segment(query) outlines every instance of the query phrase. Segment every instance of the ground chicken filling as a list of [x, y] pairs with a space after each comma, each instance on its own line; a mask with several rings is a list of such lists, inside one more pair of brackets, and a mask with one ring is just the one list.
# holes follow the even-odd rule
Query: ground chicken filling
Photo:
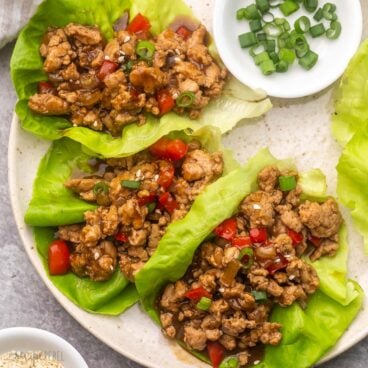
[[197, 251], [192, 264], [183, 279], [167, 285], [158, 301], [158, 306], [164, 333], [169, 337], [182, 340], [188, 349], [202, 351], [208, 354], [214, 366], [219, 366], [218, 356], [235, 360], [239, 366], [245, 366], [259, 359], [259, 348], [265, 344], [276, 345], [282, 340], [281, 325], [268, 321], [273, 305], [288, 306], [295, 302], [305, 306], [309, 295], [313, 294], [319, 286], [319, 279], [313, 267], [304, 260], [308, 256], [313, 261], [323, 256], [334, 256], [338, 248], [338, 233], [342, 220], [337, 203], [331, 198], [322, 203], [307, 201], [302, 202], [300, 198], [302, 191], [297, 185], [297, 172], [282, 173], [275, 167], [267, 167], [258, 174], [259, 190], [248, 195], [240, 205], [238, 213], [232, 218], [225, 221], [215, 229], [213, 238], [203, 243]]
[[83, 199], [98, 205], [97, 210], [85, 212], [85, 223], [59, 227], [57, 235], [58, 240], [66, 241], [71, 250], [70, 265], [73, 272], [82, 277], [86, 276], [97, 281], [107, 280], [113, 275], [118, 265], [125, 276], [133, 282], [135, 275], [147, 261], [155, 250], [168, 225], [172, 222], [185, 216], [195, 198], [212, 182], [221, 176], [223, 171], [223, 161], [221, 152], [208, 153], [196, 140], [187, 144], [178, 139], [172, 140], [163, 138], [148, 150], [127, 158], [109, 159], [97, 163], [99, 174], [87, 177], [70, 179], [65, 185], [76, 193]]
[[114, 136], [120, 135], [124, 125], [135, 122], [144, 123], [147, 112], [159, 117], [172, 110], [180, 114], [188, 113], [190, 118], [196, 119], [207, 104], [221, 93], [225, 82], [226, 70], [220, 67], [210, 54], [206, 43], [207, 37], [206, 29], [201, 25], [191, 31], [183, 25], [176, 29], [168, 29], [154, 37], [149, 33], [150, 25], [146, 17], [138, 14], [127, 27], [120, 19], [113, 39], [106, 43], [98, 27], [69, 24], [62, 28], [50, 28], [43, 38], [40, 51], [44, 61], [43, 68], [49, 79], [38, 84], [38, 92], [29, 98], [29, 106], [32, 111], [45, 115], [66, 115], [74, 126], [85, 126], [97, 131], [108, 131]]

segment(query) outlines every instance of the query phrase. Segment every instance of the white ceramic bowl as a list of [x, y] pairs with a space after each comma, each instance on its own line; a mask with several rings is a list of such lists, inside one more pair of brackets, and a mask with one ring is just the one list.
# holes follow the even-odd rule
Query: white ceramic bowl
[[[285, 98], [295, 98], [302, 97], [316, 93], [327, 87], [339, 78], [347, 66], [349, 61], [359, 47], [362, 34], [362, 12], [359, 0], [332, 0], [337, 7], [337, 13], [342, 26], [342, 33], [338, 39], [332, 41], [323, 36], [315, 39], [308, 37], [308, 41], [312, 49], [319, 54], [319, 61], [310, 71], [306, 71], [295, 62], [289, 69], [288, 73], [275, 73], [269, 76], [264, 76], [258, 66], [255, 65], [248, 49], [241, 49], [238, 39], [238, 35], [249, 31], [248, 21], [244, 20], [239, 21], [235, 18], [237, 10], [255, 2], [254, 0], [216, 0], [213, 21], [214, 36], [218, 50], [223, 61], [232, 74], [243, 83], [253, 88], [260, 88], [264, 90], [271, 96]], [[287, 18], [292, 26], [295, 20], [302, 15], [306, 15], [315, 23], [313, 16], [302, 8]], [[273, 15], [285, 17], [278, 11], [272, 11]], [[327, 2], [327, 0], [319, 0], [320, 6]]]
[[33, 351], [42, 352], [46, 355], [58, 359], [63, 364], [64, 368], [88, 368], [88, 366], [83, 358], [75, 348], [59, 336], [44, 330], [27, 327], [14, 327], [11, 328], [0, 330], [0, 355], [12, 351], [19, 351], [24, 352]]

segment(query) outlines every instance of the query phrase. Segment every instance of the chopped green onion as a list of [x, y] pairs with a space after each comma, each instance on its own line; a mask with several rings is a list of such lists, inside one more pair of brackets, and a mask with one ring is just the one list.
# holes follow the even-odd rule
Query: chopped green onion
[[260, 43], [262, 44], [258, 44], [250, 48], [249, 52], [250, 54], [253, 58], [263, 52], [266, 51], [266, 46], [265, 42]]
[[260, 20], [256, 19], [257, 20], [252, 20], [249, 22], [250, 28], [252, 32], [257, 32], [261, 30], [262, 30], [262, 22]]
[[258, 291], [254, 290], [251, 292], [253, 296], [254, 297], [256, 302], [264, 302], [268, 300], [267, 293], [264, 291]]
[[210, 308], [212, 301], [211, 299], [206, 297], [202, 297], [198, 303], [196, 304], [196, 308], [203, 311], [207, 311]]
[[261, 70], [264, 75], [269, 75], [275, 72], [276, 70], [275, 66], [272, 60], [267, 60], [263, 62], [260, 65]]
[[125, 188], [132, 189], [138, 189], [140, 187], [141, 183], [140, 181], [128, 180], [122, 180], [121, 182], [121, 186]]
[[326, 37], [329, 39], [334, 40], [338, 38], [340, 36], [342, 27], [341, 28], [341, 23], [337, 21], [331, 21], [330, 26], [330, 27], [326, 32]]
[[[251, 267], [253, 263], [254, 255], [253, 249], [249, 247], [246, 247], [242, 249], [241, 250], [238, 257], [238, 259], [242, 264], [242, 268], [247, 269]], [[246, 261], [246, 263], [244, 263], [242, 262]]]
[[294, 26], [295, 30], [299, 33], [305, 33], [309, 31], [311, 23], [310, 22], [309, 18], [305, 16], [302, 16], [295, 21]]
[[257, 39], [256, 34], [252, 32], [248, 32], [240, 35], [238, 37], [240, 45], [243, 48], [247, 48], [257, 44]]
[[263, 44], [265, 48], [265, 49], [268, 53], [272, 52], [276, 50], [276, 41], [274, 40], [266, 40], [268, 41], [264, 41]]
[[274, 62], [272, 63], [277, 64], [279, 61], [279, 57], [277, 53], [275, 52], [271, 52], [269, 53], [270, 59]]
[[307, 53], [310, 50], [309, 45], [303, 36], [301, 36], [295, 39], [295, 52], [297, 57], [300, 58], [304, 57]]
[[313, 18], [318, 22], [320, 22], [322, 20], [323, 16], [323, 9], [321, 8], [319, 8], [317, 12], [315, 14]]
[[282, 61], [284, 61], [291, 65], [294, 61], [296, 57], [294, 50], [286, 48], [282, 48], [279, 52], [279, 59]]
[[266, 13], [270, 9], [270, 5], [268, 0], [256, 0], [256, 5], [258, 9], [261, 13]]
[[219, 368], [239, 368], [240, 366], [239, 360], [237, 356], [230, 356], [226, 358], [221, 362]]
[[245, 18], [245, 9], [243, 8], [241, 8], [237, 10], [236, 15], [237, 20], [243, 20], [241, 19]]
[[284, 15], [284, 16], [288, 16], [295, 12], [299, 9], [299, 5], [295, 2], [291, 0], [285, 0], [279, 7], [279, 8]]
[[258, 33], [257, 36], [258, 41], [266, 41], [267, 39], [267, 34], [262, 32], [263, 33]]
[[267, 23], [263, 28], [264, 32], [269, 36], [271, 37], [275, 37], [279, 36], [282, 32], [282, 28], [279, 26], [273, 23]]
[[262, 52], [254, 57], [254, 61], [256, 65], [259, 65], [265, 61], [270, 60], [269, 55], [265, 50], [264, 52]]
[[313, 38], [319, 37], [325, 33], [325, 28], [323, 23], [318, 23], [320, 24], [315, 25], [311, 27], [310, 26], [309, 32]]
[[285, 31], [289, 31], [290, 29], [290, 25], [288, 21], [286, 19], [282, 18], [276, 18], [275, 20], [275, 24], [281, 27]]
[[109, 186], [104, 182], [97, 182], [93, 187], [93, 192], [95, 196], [102, 194], [106, 194], [109, 193]]
[[282, 4], [282, 0], [269, 0], [270, 7], [272, 8], [276, 8], [280, 6]]
[[264, 23], [272, 23], [274, 20], [275, 19], [273, 14], [269, 12], [264, 14], [263, 13], [262, 19]]
[[318, 60], [318, 54], [317, 54], [311, 50], [309, 50], [306, 55], [299, 59], [299, 65], [301, 65], [304, 69], [309, 70], [313, 68], [317, 62]]
[[279, 179], [279, 186], [282, 192], [283, 191], [290, 191], [296, 188], [296, 177], [294, 176], [280, 176]]
[[337, 18], [336, 11], [336, 7], [334, 4], [330, 3], [325, 3], [323, 7], [323, 17], [327, 20], [336, 20]]
[[318, 0], [304, 0], [303, 3], [304, 6], [307, 11], [312, 13], [317, 9], [318, 5]]
[[285, 60], [280, 60], [276, 65], [276, 72], [281, 73], [287, 72], [289, 67], [288, 61], [287, 63]]
[[150, 60], [153, 58], [155, 51], [155, 45], [151, 42], [146, 40], [142, 40], [140, 41], [139, 41], [136, 47], [136, 52], [138, 56], [142, 59], [146, 60]]
[[290, 33], [286, 32], [283, 32], [278, 38], [278, 45], [279, 49], [284, 48], [290, 48], [290, 49], [294, 48], [294, 38], [292, 38]]
[[247, 20], [256, 19], [261, 19], [261, 16], [255, 4], [252, 4], [244, 8], [244, 18], [249, 19]]
[[129, 73], [131, 71], [134, 64], [132, 60], [129, 60], [127, 63], [122, 65], [121, 67], [123, 71]]
[[153, 203], [149, 203], [147, 206], [148, 212], [151, 213], [154, 211], [157, 205], [155, 202], [151, 202]]
[[178, 107], [182, 107], [186, 108], [191, 106], [194, 103], [195, 99], [195, 95], [193, 92], [189, 91], [184, 91], [186, 92], [183, 92], [178, 96], [176, 100], [176, 104]]

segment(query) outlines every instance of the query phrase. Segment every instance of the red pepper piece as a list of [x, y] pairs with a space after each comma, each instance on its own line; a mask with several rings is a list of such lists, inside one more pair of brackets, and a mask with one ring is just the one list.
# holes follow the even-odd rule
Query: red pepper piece
[[208, 342], [207, 344], [207, 348], [208, 354], [213, 366], [213, 368], [218, 368], [220, 365], [224, 357], [225, 349], [220, 343], [216, 342]]
[[289, 262], [288, 261], [283, 255], [279, 254], [275, 260], [269, 265], [266, 268], [271, 275], [282, 269], [286, 268]]
[[322, 241], [322, 239], [314, 236], [310, 234], [308, 234], [308, 240], [313, 246], [318, 247], [319, 247]]
[[141, 207], [142, 206], [155, 202], [156, 202], [157, 198], [157, 195], [155, 194], [149, 194], [149, 195], [144, 197], [138, 198], [138, 203]]
[[164, 89], [157, 92], [156, 97], [159, 106], [160, 114], [163, 115], [167, 113], [172, 110], [172, 109], [175, 105], [175, 102], [171, 94], [168, 89]]
[[219, 225], [215, 228], [214, 233], [218, 236], [227, 240], [232, 240], [235, 236], [236, 235], [237, 223], [235, 218], [231, 218], [226, 220]]
[[101, 66], [101, 67], [98, 73], [97, 72], [97, 76], [102, 82], [106, 77], [106, 76], [114, 72], [118, 69], [119, 65], [117, 63], [107, 60], [105, 60]]
[[292, 230], [293, 229], [288, 229], [287, 232], [288, 236], [292, 239], [292, 243], [293, 245], [297, 245], [301, 243], [302, 242], [304, 238], [302, 233], [298, 233]]
[[197, 287], [199, 288], [195, 288], [188, 291], [184, 294], [185, 297], [196, 303], [203, 297], [212, 298], [211, 294], [205, 289], [202, 287]]
[[151, 25], [148, 19], [140, 13], [138, 13], [132, 20], [129, 24], [127, 28], [127, 31], [131, 33], [135, 33], [146, 32], [151, 28]]
[[70, 265], [70, 252], [68, 246], [64, 240], [59, 239], [54, 241], [49, 245], [48, 254], [48, 261], [49, 271], [50, 275], [61, 275], [65, 274], [69, 271]]
[[164, 165], [160, 167], [160, 171], [158, 180], [158, 184], [166, 190], [168, 189], [173, 182], [175, 172], [175, 168], [174, 167], [170, 162], [166, 161], [168, 165]]
[[117, 241], [122, 242], [124, 243], [128, 241], [128, 237], [127, 234], [126, 234], [122, 232], [119, 232], [115, 234], [114, 237]]
[[38, 93], [41, 94], [56, 94], [56, 90], [55, 88], [50, 82], [46, 81], [42, 81], [38, 83]]
[[249, 232], [252, 243], [262, 243], [266, 242], [268, 238], [267, 231], [265, 228], [254, 228], [249, 230]]
[[170, 139], [163, 137], [150, 147], [150, 153], [158, 158], [172, 160], [174, 161], [182, 159], [186, 154], [188, 150], [188, 145], [180, 139]]
[[239, 248], [250, 247], [252, 244], [250, 237], [246, 236], [242, 236], [238, 237], [234, 237], [232, 240], [232, 246], [238, 247]]
[[193, 33], [184, 26], [180, 26], [176, 31], [177, 34], [181, 36], [184, 40], [187, 40], [192, 34]]
[[178, 204], [169, 192], [166, 192], [161, 195], [160, 194], [159, 201], [160, 205], [170, 213], [170, 214], [174, 212], [174, 211], [178, 206]]

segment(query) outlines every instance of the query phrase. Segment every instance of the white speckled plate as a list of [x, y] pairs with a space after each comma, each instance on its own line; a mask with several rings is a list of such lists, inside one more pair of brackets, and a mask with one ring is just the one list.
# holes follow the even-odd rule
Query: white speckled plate
[[[34, 246], [31, 229], [24, 224], [23, 217], [31, 195], [32, 185], [39, 162], [49, 146], [49, 142], [43, 141], [32, 136], [20, 129], [18, 119], [14, 116], [9, 143], [9, 180], [11, 199], [16, 222], [26, 250], [33, 264], [52, 293], [68, 312], [88, 330], [98, 338], [120, 353], [148, 367], [155, 368], [171, 368], [208, 367], [162, 336], [159, 328], [136, 306], [132, 308], [120, 317], [105, 317], [87, 313], [78, 308], [59, 292], [46, 276]], [[341, 151], [330, 135], [331, 88], [317, 95], [299, 100], [289, 101], [273, 100], [274, 107], [263, 119], [245, 122], [225, 137], [225, 144], [235, 150], [240, 161], [244, 162], [261, 147], [268, 146], [276, 157], [294, 157], [300, 169], [304, 170], [314, 167], [319, 167], [327, 174], [330, 193], [334, 193], [336, 178], [335, 166]], [[350, 260], [350, 277], [358, 281], [368, 296], [368, 260], [362, 249], [362, 240], [352, 229], [348, 215], [344, 216], [349, 224], [351, 249]], [[329, 359], [341, 353], [368, 335], [368, 314], [362, 311], [343, 337], [325, 359]], [[212, 0], [202, 1], [191, 0], [194, 11], [210, 29], [212, 9]], [[368, 19], [368, 9], [364, 6], [365, 19]], [[368, 28], [366, 23], [364, 35], [368, 36]]]

